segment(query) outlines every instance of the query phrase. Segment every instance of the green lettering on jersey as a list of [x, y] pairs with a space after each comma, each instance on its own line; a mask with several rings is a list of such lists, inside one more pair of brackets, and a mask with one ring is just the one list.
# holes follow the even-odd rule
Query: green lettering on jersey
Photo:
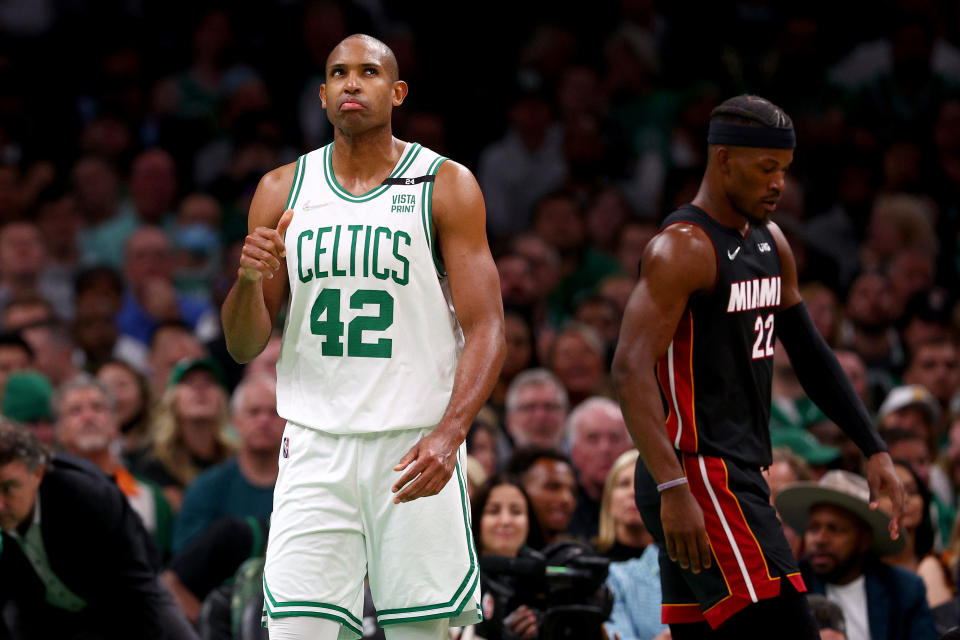
[[[311, 310], [310, 321], [311, 334], [325, 336], [321, 351], [323, 356], [343, 356], [342, 336], [344, 331], [344, 324], [340, 319], [340, 289], [322, 289], [316, 299]], [[325, 314], [325, 319], [320, 318]]]
[[382, 273], [378, 271], [379, 243], [381, 232], [383, 232], [387, 240], [391, 240], [391, 232], [389, 228], [383, 227], [381, 226], [376, 229], [374, 233], [373, 260], [372, 267], [373, 274], [377, 279], [386, 280], [389, 276], [389, 270], [385, 268]]
[[367, 225], [365, 228], [365, 242], [364, 246], [363, 269], [363, 277], [369, 277], [369, 259], [370, 245], [372, 226]]
[[317, 279], [326, 277], [329, 275], [327, 271], [320, 271], [320, 258], [321, 254], [326, 253], [326, 249], [322, 247], [322, 238], [323, 234], [332, 230], [332, 227], [321, 227], [317, 230], [315, 256], [315, 265], [316, 275]]
[[308, 240], [312, 239], [314, 235], [313, 231], [308, 229], [299, 234], [297, 242], [298, 266], [298, 275], [301, 282], [306, 283], [313, 277], [313, 270], [308, 268], [306, 274], [304, 273], [303, 266], [303, 241], [305, 238]]
[[358, 232], [364, 228], [363, 225], [350, 225], [347, 227], [352, 233], [350, 259], [350, 276], [352, 277], [356, 275], [355, 268], [355, 263], [357, 244]]
[[347, 272], [343, 269], [338, 269], [338, 254], [340, 242], [341, 229], [341, 225], [336, 225], [335, 230], [335, 236], [332, 257], [332, 276], [344, 276]]
[[395, 270], [392, 271], [392, 278], [397, 284], [402, 286], [408, 284], [409, 280], [409, 262], [407, 258], [400, 253], [400, 241], [403, 237], [405, 245], [410, 246], [411, 242], [410, 236], [405, 231], [396, 231], [394, 235], [393, 250], [393, 254], [396, 259], [403, 264], [403, 270], [401, 275]]

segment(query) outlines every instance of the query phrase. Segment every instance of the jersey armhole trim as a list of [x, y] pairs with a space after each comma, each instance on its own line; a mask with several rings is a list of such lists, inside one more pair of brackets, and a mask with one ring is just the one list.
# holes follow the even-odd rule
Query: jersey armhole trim
[[294, 207], [301, 188], [305, 171], [306, 155], [302, 155], [298, 158], [294, 178], [292, 182], [285, 210], [290, 209]]
[[[425, 235], [437, 273], [441, 278], [447, 275], [439, 258], [435, 243], [432, 207], [432, 200], [433, 192], [436, 181], [429, 182], [424, 182], [422, 193], [421, 207], [422, 211], [422, 219]], [[428, 168], [427, 175], [435, 175], [439, 168], [448, 158], [440, 156], [435, 159]]]

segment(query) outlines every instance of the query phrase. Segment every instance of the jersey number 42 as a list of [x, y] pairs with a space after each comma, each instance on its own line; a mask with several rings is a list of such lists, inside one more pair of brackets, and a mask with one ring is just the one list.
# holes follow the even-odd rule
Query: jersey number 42
[[[394, 298], [384, 290], [359, 289], [350, 296], [349, 303], [350, 309], [363, 310], [366, 305], [377, 305], [379, 312], [375, 315], [356, 316], [346, 325], [347, 335], [347, 357], [391, 358], [392, 353], [392, 338], [380, 338], [375, 342], [363, 342], [363, 331], [384, 331], [392, 325], [394, 318]], [[327, 288], [321, 291], [314, 302], [310, 316], [311, 333], [325, 337], [321, 352], [323, 356], [344, 356], [343, 338], [345, 325], [341, 320], [341, 289]]]

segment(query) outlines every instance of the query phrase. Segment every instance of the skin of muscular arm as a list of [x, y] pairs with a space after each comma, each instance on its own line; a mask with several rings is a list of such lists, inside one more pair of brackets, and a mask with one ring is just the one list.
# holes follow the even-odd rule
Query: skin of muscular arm
[[284, 211], [297, 164], [290, 163], [265, 174], [259, 183], [251, 203], [248, 219], [248, 234], [245, 239], [238, 276], [221, 309], [221, 318], [228, 351], [238, 363], [247, 363], [264, 349], [288, 291], [283, 235], [293, 213]]
[[[658, 484], [682, 477], [684, 472], [667, 434], [659, 387], [655, 375], [656, 362], [665, 355], [691, 294], [714, 287], [717, 272], [715, 251], [707, 235], [696, 226], [680, 223], [669, 226], [651, 240], [642, 258], [640, 279], [627, 304], [613, 365], [614, 383], [629, 431], [647, 467]], [[705, 531], [702, 511], [685, 483], [661, 492], [661, 517], [668, 557], [696, 573], [710, 566], [711, 554]]]
[[[890, 496], [893, 506], [893, 513], [889, 527], [891, 538], [896, 539], [899, 535], [899, 526], [905, 494], [902, 484], [893, 466], [891, 456], [886, 452], [879, 452], [870, 456], [867, 463], [866, 475], [870, 489], [870, 509], [879, 508], [878, 496], [882, 493]], [[802, 298], [799, 289], [796, 264], [792, 250], [782, 231], [776, 224], [771, 222], [767, 225], [776, 242], [781, 262], [781, 309], [787, 309], [801, 302]]]
[[497, 271], [488, 246], [485, 230], [485, 209], [481, 191], [471, 172], [459, 164], [449, 161], [442, 164], [437, 174], [433, 199], [433, 214], [437, 240], [444, 260], [454, 305], [464, 336], [465, 343], [456, 371], [450, 400], [439, 425], [404, 455], [393, 470], [404, 472], [393, 487], [395, 504], [439, 493], [454, 472], [458, 450], [474, 418], [491, 392], [502, 367], [506, 349], [502, 303]]

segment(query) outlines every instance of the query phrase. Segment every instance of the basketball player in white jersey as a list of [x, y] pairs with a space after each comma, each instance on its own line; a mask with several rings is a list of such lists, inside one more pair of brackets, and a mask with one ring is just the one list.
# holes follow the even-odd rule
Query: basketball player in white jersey
[[382, 42], [359, 34], [343, 40], [329, 56], [320, 97], [335, 130], [335, 141], [263, 176], [252, 202], [238, 277], [221, 311], [229, 353], [244, 363], [262, 351], [288, 293], [290, 300], [278, 366], [278, 411], [288, 422], [280, 448], [280, 463], [264, 577], [265, 613], [272, 640], [303, 638], [330, 640], [360, 637], [363, 579], [367, 576], [387, 640], [440, 640], [450, 627], [471, 624], [480, 619], [477, 555], [470, 533], [462, 443], [474, 417], [491, 391], [505, 355], [503, 315], [496, 270], [486, 241], [484, 200], [472, 172], [418, 145], [393, 138], [390, 112], [402, 103], [409, 89], [399, 78], [395, 56]]

